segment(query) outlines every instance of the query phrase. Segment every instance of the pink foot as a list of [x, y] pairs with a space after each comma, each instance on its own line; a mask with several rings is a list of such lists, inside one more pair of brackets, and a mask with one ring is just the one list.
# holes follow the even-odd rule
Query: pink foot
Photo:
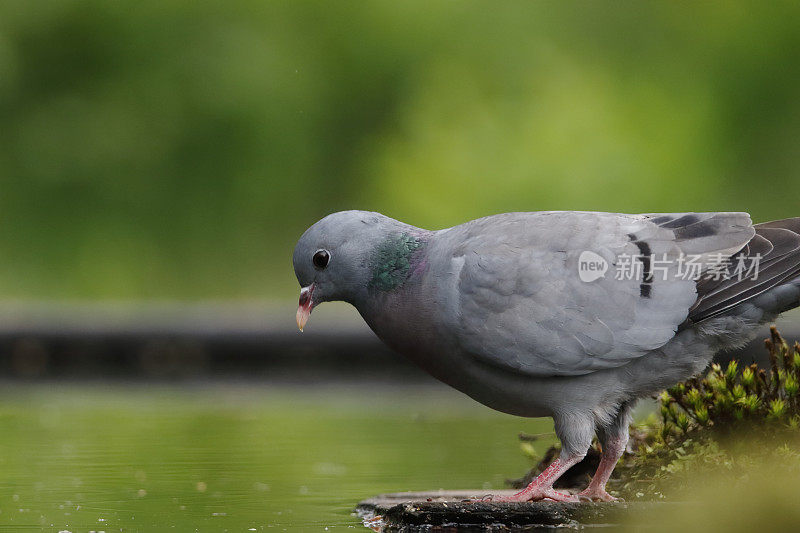
[[602, 501], [606, 502], [619, 501], [619, 499], [611, 495], [603, 488], [594, 488], [590, 487], [576, 495], [583, 501], [589, 500], [592, 501]]
[[558, 502], [579, 502], [580, 500], [578, 496], [568, 493], [559, 492], [552, 489], [540, 491], [532, 496], [528, 501], [552, 500]]
[[557, 492], [552, 487], [553, 483], [565, 472], [571, 467], [582, 459], [584, 455], [574, 455], [564, 458], [560, 457], [556, 459], [523, 490], [510, 496], [500, 497], [494, 497], [490, 496], [478, 501], [519, 502], [548, 500], [562, 502], [580, 502], [578, 496], [566, 493]]
[[536, 488], [532, 489], [529, 487], [515, 494], [508, 496], [488, 496], [477, 501], [510, 502], [540, 501], [547, 500], [559, 502], [579, 502], [580, 500], [578, 496], [567, 493], [559, 492], [551, 488], [549, 489]]

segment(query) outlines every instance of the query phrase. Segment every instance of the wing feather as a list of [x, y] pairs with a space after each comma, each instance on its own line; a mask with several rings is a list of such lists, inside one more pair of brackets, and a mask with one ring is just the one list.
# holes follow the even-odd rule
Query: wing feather
[[730, 279], [706, 280], [698, 284], [698, 299], [690, 311], [687, 324], [697, 323], [719, 315], [747, 301], [800, 276], [800, 218], [794, 218], [755, 225], [756, 235], [745, 248], [731, 259], [732, 263], [736, 263], [740, 257], [751, 260], [758, 256], [759, 262], [757, 275]]
[[[697, 254], [706, 259], [715, 254], [733, 255], [744, 248], [756, 233], [747, 213], [697, 213], [634, 215], [574, 212], [546, 212], [542, 213], [513, 213], [484, 218], [448, 230], [443, 237], [449, 244], [449, 260], [457, 265], [457, 281], [450, 286], [455, 292], [456, 309], [450, 327], [462, 349], [483, 362], [532, 375], [577, 375], [618, 367], [665, 345], [684, 321], [697, 298], [695, 281], [677, 276], [678, 258], [681, 254]], [[663, 261], [657, 276], [654, 263], [649, 265], [650, 278], [617, 279], [623, 257], [643, 255], [644, 250]], [[579, 258], [584, 251], [594, 252], [609, 265], [605, 276], [590, 282], [582, 281], [578, 271]]]

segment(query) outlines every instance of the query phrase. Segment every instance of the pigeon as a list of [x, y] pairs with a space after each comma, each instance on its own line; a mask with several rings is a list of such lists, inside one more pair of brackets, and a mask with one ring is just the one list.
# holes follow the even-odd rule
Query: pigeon
[[[377, 213], [356, 210], [332, 213], [311, 226], [301, 237], [293, 253], [293, 267], [301, 289], [296, 323], [302, 332], [312, 310], [323, 301], [344, 301], [353, 305], [379, 339], [441, 381], [495, 410], [524, 417], [552, 417], [561, 446], [560, 456], [523, 490], [505, 499], [513, 501], [613, 501], [605, 486], [627, 443], [632, 407], [637, 400], [699, 374], [717, 352], [743, 346], [757, 335], [759, 327], [800, 304], [800, 217], [754, 225], [747, 212], [636, 214], [589, 212], [520, 212], [492, 215], [439, 231], [424, 230]], [[554, 491], [553, 484], [564, 472], [584, 458], [595, 434], [602, 445], [602, 459], [588, 487], [578, 495]]]

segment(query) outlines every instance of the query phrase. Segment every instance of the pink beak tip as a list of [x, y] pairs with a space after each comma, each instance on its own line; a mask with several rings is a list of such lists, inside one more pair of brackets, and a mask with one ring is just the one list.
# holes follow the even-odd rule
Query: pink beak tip
[[298, 309], [296, 315], [297, 326], [300, 332], [303, 332], [305, 326], [311, 313], [313, 306], [312, 298], [313, 288], [313, 283], [307, 287], [302, 287], [300, 295]]

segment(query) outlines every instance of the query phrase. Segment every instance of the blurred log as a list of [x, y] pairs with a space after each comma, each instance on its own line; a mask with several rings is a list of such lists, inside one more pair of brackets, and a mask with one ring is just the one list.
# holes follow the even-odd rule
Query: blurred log
[[[353, 308], [345, 304], [326, 304], [315, 311], [304, 334], [298, 333], [295, 323], [295, 304], [237, 303], [212, 302], [193, 304], [147, 302], [123, 304], [0, 303], [0, 377], [23, 378], [82, 377], [166, 379], [192, 379], [208, 377], [252, 378], [305, 383], [330, 379], [372, 379], [390, 381], [434, 381], [429, 376], [384, 346], [367, 327]], [[732, 358], [763, 364], [767, 362], [762, 340], [770, 334], [765, 326], [754, 342], [736, 353], [719, 355], [718, 360], [723, 363]], [[780, 326], [788, 340], [800, 339], [797, 323], [787, 319]]]

